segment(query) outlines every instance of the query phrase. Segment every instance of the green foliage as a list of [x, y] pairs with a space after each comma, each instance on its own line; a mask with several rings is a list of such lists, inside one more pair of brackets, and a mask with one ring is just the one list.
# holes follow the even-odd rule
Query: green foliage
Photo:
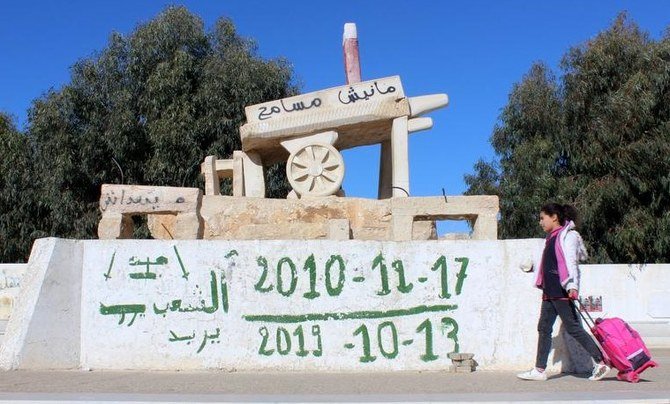
[[465, 175], [465, 182], [469, 189], [464, 193], [467, 195], [497, 195], [499, 191], [500, 176], [497, 168], [494, 163], [486, 162], [480, 159], [475, 164], [474, 168], [476, 173], [474, 175], [468, 174]]
[[[35, 164], [43, 210], [39, 227], [47, 234], [61, 237], [94, 238], [99, 218], [98, 205], [100, 186], [105, 183], [146, 184], [171, 186], [202, 187], [198, 166], [208, 154], [230, 159], [233, 151], [241, 148], [238, 130], [245, 121], [244, 106], [296, 94], [290, 66], [285, 60], [264, 60], [257, 56], [254, 42], [237, 36], [233, 23], [224, 18], [218, 20], [211, 32], [205, 32], [202, 21], [181, 6], [167, 9], [153, 20], [139, 26], [128, 37], [115, 33], [111, 35], [107, 47], [93, 57], [81, 60], [73, 66], [70, 82], [58, 90], [52, 90], [34, 102], [29, 114], [28, 135], [34, 147]], [[289, 190], [282, 167], [269, 169], [269, 196], [284, 197]]]
[[40, 234], [35, 231], [35, 224], [32, 219], [36, 217], [40, 208], [38, 201], [33, 201], [35, 194], [32, 180], [34, 173], [32, 169], [30, 149], [27, 138], [18, 132], [8, 116], [0, 113], [0, 154], [2, 158], [0, 162], [0, 262], [22, 262], [27, 261], [33, 237]]
[[561, 64], [563, 74], [559, 84], [544, 65], [537, 63], [512, 91], [492, 136], [492, 142], [500, 163], [477, 163], [475, 175], [466, 176], [469, 194], [486, 190], [501, 197], [500, 233], [503, 238], [542, 236], [537, 221], [538, 210], [544, 202], [555, 201], [574, 204], [582, 214], [580, 229], [597, 262], [670, 262], [670, 113], [670, 34], [657, 41], [652, 40], [622, 13], [611, 27], [583, 45], [569, 49]]

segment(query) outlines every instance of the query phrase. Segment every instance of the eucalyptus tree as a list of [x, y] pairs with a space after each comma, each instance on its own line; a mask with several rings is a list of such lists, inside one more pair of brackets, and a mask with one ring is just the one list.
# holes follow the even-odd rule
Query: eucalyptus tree
[[485, 189], [501, 197], [501, 236], [505, 238], [541, 236], [536, 217], [542, 203], [552, 200], [574, 204], [581, 213], [580, 230], [593, 252], [593, 260], [599, 262], [669, 262], [670, 251], [670, 29], [658, 40], [652, 39], [622, 13], [609, 28], [583, 44], [570, 48], [561, 61], [561, 80], [555, 80], [546, 66], [536, 63], [512, 90], [491, 138], [497, 159], [491, 162], [478, 161], [474, 173], [466, 176], [469, 194]]
[[[28, 133], [35, 153], [36, 169], [40, 174], [40, 195], [48, 209], [40, 223], [45, 233], [62, 237], [94, 238], [99, 215], [97, 204], [102, 183], [146, 184], [170, 186], [200, 186], [199, 165], [207, 154], [229, 159], [234, 149], [240, 149], [239, 127], [245, 122], [244, 106], [296, 94], [291, 65], [284, 59], [265, 60], [259, 56], [254, 41], [238, 35], [231, 20], [221, 17], [208, 32], [203, 21], [183, 7], [170, 7], [149, 22], [139, 25], [128, 35], [112, 33], [105, 48], [94, 55], [80, 60], [71, 68], [71, 80], [59, 89], [52, 89], [34, 102], [29, 112]], [[289, 187], [281, 166], [268, 169], [269, 196], [286, 196]]]
[[33, 180], [35, 174], [32, 164], [32, 158], [30, 146], [27, 138], [17, 130], [10, 117], [5, 114], [0, 113], [0, 175], [0, 262], [22, 262], [27, 260], [33, 237], [40, 234], [36, 229], [36, 221], [40, 208], [40, 201], [35, 199], [36, 191]]

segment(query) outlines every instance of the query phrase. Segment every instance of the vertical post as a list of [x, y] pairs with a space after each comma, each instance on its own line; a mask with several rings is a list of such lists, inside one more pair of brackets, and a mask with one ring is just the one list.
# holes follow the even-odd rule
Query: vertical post
[[477, 240], [497, 240], [497, 214], [478, 214], [474, 222], [472, 237], [472, 239]]
[[[405, 172], [408, 172], [408, 166], [406, 153], [407, 147], [407, 119], [405, 116], [404, 124], [405, 140], [395, 140], [393, 135], [391, 140], [388, 140], [381, 143], [378, 197], [380, 199], [385, 199], [394, 196], [408, 196], [401, 190], [391, 188], [394, 186], [401, 186], [408, 191], [409, 182], [408, 177], [406, 181], [400, 180], [401, 185], [396, 185], [397, 177], [401, 178], [402, 174], [396, 173], [396, 155], [394, 145], [399, 142], [400, 153], [405, 149]], [[344, 60], [346, 80], [346, 84], [351, 84], [361, 82], [361, 73], [358, 41], [356, 24], [347, 22], [344, 26], [343, 45]], [[396, 125], [394, 121], [394, 134]], [[404, 165], [401, 161], [400, 166]]]
[[346, 23], [344, 26], [343, 43], [343, 47], [345, 67], [346, 83], [347, 84], [357, 83], [361, 81], [361, 71], [359, 57], [359, 50], [356, 25], [353, 23]]
[[378, 199], [385, 199], [393, 197], [392, 196], [392, 146], [390, 138], [389, 140], [384, 140], [381, 144], [380, 165], [379, 176]]
[[[391, 141], [392, 167], [392, 193], [393, 197], [408, 197], [410, 192], [409, 187], [409, 173], [408, 150], [408, 118], [406, 116], [393, 119]], [[381, 158], [384, 159], [384, 154]]]
[[408, 241], [412, 240], [413, 234], [413, 227], [414, 217], [409, 215], [398, 214], [394, 214], [391, 221], [392, 233], [392, 241]]
[[243, 164], [244, 194], [248, 197], [254, 197], [265, 198], [265, 188], [264, 167], [260, 155], [253, 152], [248, 152], [244, 154]]
[[207, 156], [204, 162], [201, 166], [201, 171], [204, 175], [205, 179], [205, 195], [220, 195], [220, 182], [218, 174], [216, 168], [216, 156]]
[[244, 171], [244, 158], [246, 157], [245, 153], [241, 151], [235, 150], [233, 153], [233, 174], [232, 179], [233, 187], [233, 196], [238, 197], [242, 197], [246, 195], [245, 184], [246, 173]]
[[103, 213], [98, 226], [98, 239], [131, 239], [133, 234], [134, 224], [131, 215], [125, 215], [121, 213], [114, 213], [106, 212], [108, 213]]

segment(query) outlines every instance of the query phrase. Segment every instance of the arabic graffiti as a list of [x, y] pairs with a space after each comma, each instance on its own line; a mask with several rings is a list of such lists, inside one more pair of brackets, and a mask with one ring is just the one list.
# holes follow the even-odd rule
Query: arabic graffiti
[[153, 262], [147, 257], [146, 261], [140, 261], [134, 256], [129, 259], [129, 265], [131, 266], [146, 265], [146, 271], [142, 272], [130, 273], [129, 276], [132, 279], [156, 279], [156, 273], [150, 272], [151, 265], [164, 265], [168, 264], [168, 260], [165, 256], [160, 256]]
[[151, 206], [159, 203], [159, 197], [157, 196], [135, 195], [137, 196], [126, 196], [125, 190], [122, 190], [121, 195], [117, 196], [114, 191], [110, 191], [106, 196], [103, 204], [102, 202], [100, 208], [104, 213], [110, 206], [121, 205], [141, 205], [143, 206], [147, 205]]
[[[220, 328], [217, 327], [215, 333], [209, 334], [208, 331], [204, 331], [202, 340], [196, 352], [200, 354], [207, 344], [208, 339], [211, 344], [220, 343]], [[186, 345], [190, 345], [192, 340], [196, 338], [196, 331], [194, 330], [192, 334], [184, 336], [179, 336], [171, 330], [169, 330], [171, 337], [167, 340], [170, 342], [180, 342], [187, 341]]]
[[146, 310], [146, 306], [143, 304], [136, 304], [114, 305], [106, 306], [100, 302], [100, 313], [103, 315], [113, 315], [120, 314], [120, 318], [118, 324], [120, 325], [124, 323], [126, 314], [132, 314], [132, 319], [126, 326], [131, 326], [134, 322], [138, 314], [143, 314]]
[[[397, 326], [390, 318], [400, 318], [419, 314], [455, 311], [458, 305], [434, 305], [432, 306], [418, 306], [407, 309], [403, 309], [383, 311], [365, 311], [345, 313], [317, 313], [301, 315], [245, 315], [245, 319], [252, 322], [259, 321], [270, 323], [288, 324], [315, 321], [344, 320], [368, 320], [381, 319], [385, 320], [377, 325], [376, 349], [385, 359], [395, 359], [399, 353], [399, 343], [403, 346], [409, 346], [418, 341], [414, 338], [410, 338], [399, 341]], [[433, 335], [433, 323], [427, 318], [416, 327], [415, 333], [424, 335], [423, 350], [419, 359], [424, 362], [433, 361], [441, 357], [434, 352]], [[353, 337], [361, 336], [361, 343], [362, 355], [358, 358], [361, 363], [374, 362], [378, 357], [372, 354], [372, 348], [369, 328], [366, 323], [362, 323], [352, 333]], [[444, 353], [459, 352], [458, 333], [458, 323], [451, 317], [442, 317], [439, 321], [442, 334], [446, 333], [446, 337], [453, 342], [452, 349]], [[291, 349], [291, 338], [286, 328], [278, 327], [275, 340], [276, 350], [280, 355], [287, 355]], [[275, 352], [275, 348], [267, 349], [271, 336], [267, 326], [262, 326], [259, 330], [259, 334], [263, 337], [258, 351], [259, 355], [270, 356]], [[304, 335], [301, 327], [297, 327], [293, 334], [298, 337], [298, 350], [294, 353], [299, 356], [306, 356], [304, 346]], [[358, 346], [350, 341], [344, 344], [345, 349], [353, 349]], [[318, 329], [319, 343], [319, 355], [322, 355], [320, 325]], [[313, 327], [313, 336], [316, 334]]]
[[376, 94], [380, 94], [382, 95], [390, 93], [394, 93], [397, 89], [393, 86], [389, 86], [385, 91], [380, 89], [376, 81], [370, 85], [370, 91], [362, 90], [362, 95], [356, 90], [351, 86], [350, 86], [343, 100], [342, 93], [342, 89], [338, 93], [338, 98], [339, 102], [346, 105], [347, 104], [354, 103], [361, 100], [366, 101], [372, 98]]
[[[271, 273], [272, 265], [265, 256], [258, 256], [256, 261], [260, 271], [260, 276], [254, 287], [255, 291], [265, 294], [275, 290], [284, 297], [291, 297], [297, 289], [299, 273], [295, 260], [289, 257], [283, 257], [278, 260], [273, 273]], [[405, 272], [405, 266], [402, 259], [394, 259], [391, 264], [391, 268], [396, 274], [396, 282], [392, 286], [386, 257], [380, 252], [373, 260], [371, 264], [372, 272], [379, 273], [379, 283], [380, 289], [375, 293], [379, 296], [386, 296], [393, 292], [391, 286], [402, 294], [407, 294], [414, 290], [414, 284], [408, 281]], [[324, 288], [327, 295], [333, 297], [339, 296], [342, 292], [345, 285], [347, 268], [346, 262], [341, 255], [331, 255], [324, 265]], [[321, 293], [317, 289], [317, 282], [319, 271], [314, 254], [310, 254], [302, 265], [303, 272], [307, 272], [309, 277], [309, 290], [301, 294], [305, 298], [311, 300], [320, 297]], [[449, 299], [452, 295], [449, 291], [449, 274], [446, 256], [440, 255], [430, 270], [439, 273], [440, 288], [439, 297], [443, 299]], [[469, 261], [468, 257], [458, 257], [453, 260], [460, 265], [460, 269], [457, 273], [454, 294], [461, 295], [464, 281], [467, 276]], [[354, 283], [364, 283], [368, 278], [359, 275], [352, 278]], [[429, 277], [418, 277], [416, 282], [423, 283], [428, 281]]]
[[[419, 338], [410, 338], [399, 341], [399, 335], [397, 327], [395, 323], [391, 321], [385, 321], [378, 324], [376, 332], [376, 341], [371, 338], [368, 325], [362, 324], [352, 332], [354, 338], [360, 336], [362, 354], [359, 358], [360, 363], [366, 363], [375, 361], [379, 356], [373, 354], [373, 343], [376, 342], [375, 346], [375, 353], [378, 352], [383, 358], [390, 359], [394, 359], [398, 356], [400, 347], [407, 347], [415, 343], [423, 343], [423, 348], [422, 353], [419, 357], [421, 361], [426, 362], [437, 360], [440, 356], [434, 353], [433, 336], [433, 326], [431, 320], [427, 318], [416, 327], [415, 332]], [[454, 340], [453, 351], [444, 353], [458, 352], [459, 348], [457, 340], [456, 332], [448, 333], [446, 337]], [[457, 324], [451, 317], [444, 317], [440, 320], [442, 324], [451, 324], [457, 331]], [[347, 349], [354, 349], [358, 346], [351, 342], [343, 345]]]
[[[319, 255], [308, 252], [303, 256], [258, 255], [232, 248], [215, 255], [217, 259], [193, 261], [173, 244], [164, 250], [131, 254], [113, 251], [102, 280], [97, 272], [94, 278], [112, 292], [118, 288], [128, 287], [137, 292], [141, 300], [130, 293], [109, 293], [98, 301], [100, 319], [116, 316], [113, 321], [105, 320], [106, 327], [144, 333], [157, 332], [160, 339], [178, 352], [202, 355], [207, 347], [208, 355], [225, 348], [232, 334], [247, 329], [255, 334], [242, 336], [258, 358], [300, 358], [310, 360], [344, 354], [361, 365], [407, 357], [424, 364], [445, 358], [448, 353], [460, 351], [458, 313], [459, 300], [454, 300], [465, 291], [470, 261], [469, 257], [440, 255], [418, 261], [389, 251], [370, 252], [367, 262], [344, 253]], [[339, 304], [337, 299], [353, 295], [370, 297], [382, 305], [386, 300], [393, 309], [370, 310], [350, 310], [348, 304]], [[246, 279], [242, 284], [232, 283], [235, 296], [244, 296], [231, 313], [231, 282]], [[309, 310], [291, 307], [291, 311], [283, 312], [280, 303], [294, 298], [295, 307], [313, 307]], [[247, 271], [249, 264], [256, 265], [257, 273]], [[263, 315], [262, 308], [269, 308], [269, 313]], [[241, 292], [237, 285], [248, 289]], [[425, 304], [411, 305], [412, 301]]]
[[12, 276], [2, 273], [0, 273], [0, 290], [12, 288], [20, 287], [21, 284], [22, 276]]
[[112, 207], [112, 210], [126, 209], [130, 207], [133, 209], [138, 209], [138, 212], [150, 212], [165, 208], [165, 204], [169, 204], [173, 206], [172, 210], [175, 210], [173, 203], [178, 205], [186, 203], [187, 199], [183, 196], [174, 197], [173, 194], [166, 200], [167, 196], [162, 194], [158, 195], [153, 191], [127, 190], [122, 188], [118, 196], [114, 189], [109, 189], [101, 196], [100, 203], [100, 208], [103, 213]]
[[[203, 293], [198, 284], [194, 285], [197, 291], [192, 294], [196, 297], [197, 302], [193, 299], [184, 305], [183, 299], [173, 299], [163, 305], [153, 304], [153, 314], [165, 317], [168, 312], [188, 313], [199, 312], [211, 314], [220, 309], [223, 313], [227, 313], [229, 308], [228, 289], [225, 273], [222, 271], [218, 274], [213, 269], [209, 273], [209, 289], [210, 297], [206, 299], [202, 297]], [[108, 305], [100, 302], [100, 315], [120, 315], [119, 326], [125, 322], [126, 314], [133, 315], [127, 326], [133, 325], [138, 315], [144, 318], [146, 310], [146, 304], [130, 304]], [[128, 278], [135, 279], [156, 280], [156, 273], [150, 271], [152, 266], [165, 266], [169, 264], [169, 259], [162, 255], [152, 261], [149, 257], [142, 261], [135, 256], [129, 257], [128, 266], [142, 266], [147, 267], [145, 271], [129, 273]], [[175, 245], [173, 249], [175, 253], [182, 278], [188, 280], [188, 272]], [[116, 255], [116, 251], [112, 254], [108, 270], [104, 275], [105, 281], [110, 279]], [[226, 257], [233, 256], [238, 253], [233, 250]]]
[[[164, 309], [157, 307], [155, 302], [153, 305], [153, 313], [165, 317], [168, 311], [173, 312], [188, 313], [198, 311], [210, 314], [216, 312], [219, 308], [219, 285], [215, 271], [210, 271], [210, 290], [211, 296], [210, 300], [211, 304], [207, 305], [206, 299], [199, 299], [199, 306], [194, 306], [189, 303], [186, 307], [182, 307], [182, 299], [176, 299], [166, 304]], [[223, 273], [220, 277], [221, 291], [221, 300], [226, 303], [221, 306], [224, 313], [228, 311], [227, 296], [227, 287]], [[195, 287], [199, 289], [199, 284]], [[203, 292], [199, 292], [200, 296]]]
[[249, 121], [261, 122], [275, 118], [286, 118], [295, 113], [300, 114], [322, 113], [336, 109], [345, 109], [352, 113], [350, 106], [356, 106], [372, 102], [381, 102], [386, 101], [392, 103], [403, 97], [403, 91], [401, 83], [398, 77], [387, 77], [371, 81], [361, 82], [324, 90], [318, 92], [308, 93], [255, 105], [247, 108]]
[[[144, 262], [140, 260], [135, 256], [129, 257], [128, 266], [146, 266], [146, 270], [143, 272], [139, 272], [129, 273], [129, 278], [134, 279], [143, 279], [156, 280], [156, 273], [151, 271], [151, 266], [165, 266], [169, 264], [168, 258], [164, 256], [159, 256], [153, 262], [148, 256]], [[185, 268], [183, 262], [176, 246], [173, 247], [182, 275], [182, 277], [188, 280], [188, 273]], [[116, 253], [115, 251], [111, 257], [107, 272], [103, 274], [106, 281], [112, 278], [111, 274], [114, 264]], [[162, 278], [162, 275], [158, 276]]]
[[306, 106], [304, 101], [295, 102], [288, 107], [285, 105], [284, 100], [279, 100], [279, 106], [276, 105], [271, 107], [267, 106], [260, 107], [258, 117], [259, 120], [265, 120], [271, 118], [273, 114], [278, 114], [282, 112], [290, 113], [290, 112], [306, 110], [313, 108], [317, 108], [321, 106], [322, 102], [320, 98], [317, 97], [313, 99]]
[[[297, 357], [304, 357], [310, 355], [310, 350], [305, 349], [305, 335], [302, 324], [300, 325], [291, 333], [285, 328], [280, 326], [276, 328], [274, 343], [272, 348], [267, 348], [271, 341], [271, 334], [267, 326], [260, 327], [258, 331], [262, 338], [258, 352], [259, 355], [270, 356], [276, 352], [280, 355], [287, 355], [291, 352], [292, 344], [291, 335], [297, 338], [297, 350], [294, 352]], [[312, 325], [311, 330], [311, 338], [310, 343], [313, 347], [311, 354], [316, 357], [322, 356], [323, 352], [322, 344], [321, 327], [318, 325]]]

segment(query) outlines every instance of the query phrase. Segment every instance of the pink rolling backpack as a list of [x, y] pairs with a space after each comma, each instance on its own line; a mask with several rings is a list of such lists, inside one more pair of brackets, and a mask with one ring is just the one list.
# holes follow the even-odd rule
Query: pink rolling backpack
[[[583, 311], [578, 308], [579, 312], [598, 342], [606, 362], [618, 370], [617, 379], [634, 383], [638, 382], [641, 374], [645, 369], [658, 366], [651, 358], [650, 353], [639, 334], [623, 320], [619, 318], [598, 318], [594, 321], [587, 311]], [[583, 314], [585, 313], [589, 320]]]

